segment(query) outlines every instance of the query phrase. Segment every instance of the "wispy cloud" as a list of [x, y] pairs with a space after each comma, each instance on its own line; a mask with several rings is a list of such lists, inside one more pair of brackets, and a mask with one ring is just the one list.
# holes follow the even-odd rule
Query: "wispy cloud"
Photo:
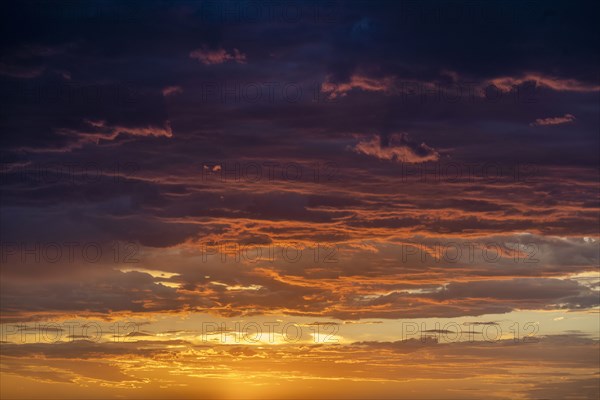
[[213, 50], [209, 49], [208, 47], [204, 46], [203, 48], [197, 49], [190, 52], [190, 58], [196, 59], [203, 64], [208, 65], [212, 65], [221, 64], [230, 61], [241, 64], [246, 64], [246, 55], [242, 53], [237, 49], [235, 47], [230, 53], [226, 50], [221, 48]]
[[571, 123], [575, 121], [575, 116], [571, 114], [566, 114], [561, 117], [553, 117], [537, 119], [529, 125], [533, 126], [538, 126], [559, 125], [564, 124]]

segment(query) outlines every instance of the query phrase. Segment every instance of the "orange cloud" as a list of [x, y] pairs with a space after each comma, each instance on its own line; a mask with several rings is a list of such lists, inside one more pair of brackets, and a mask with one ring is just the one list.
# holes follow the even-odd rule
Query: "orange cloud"
[[572, 114], [565, 114], [564, 116], [560, 117], [553, 117], [537, 119], [532, 123], [529, 125], [534, 126], [538, 126], [557, 125], [569, 123], [574, 122], [575, 118]]
[[600, 90], [600, 86], [587, 84], [574, 79], [564, 79], [537, 74], [527, 74], [521, 77], [500, 77], [492, 79], [490, 83], [502, 90], [509, 91], [515, 86], [528, 82], [534, 81], [540, 86], [549, 88], [556, 91], [590, 92], [596, 91]]
[[394, 78], [390, 77], [386, 77], [381, 79], [368, 77], [363, 75], [353, 75], [349, 82], [337, 84], [330, 82], [329, 77], [321, 86], [321, 91], [327, 94], [330, 98], [343, 97], [350, 91], [354, 89], [359, 89], [364, 91], [389, 93], [393, 89], [394, 85]]
[[162, 136], [169, 137], [173, 137], [172, 129], [168, 120], [163, 127], [158, 126], [132, 127], [109, 125], [103, 120], [85, 120], [85, 124], [89, 126], [89, 131], [61, 130], [58, 133], [69, 135], [73, 135], [85, 138], [92, 139], [96, 141], [103, 139], [104, 140], [113, 140], [120, 134], [125, 134], [135, 136], [153, 136], [158, 137]]
[[232, 53], [227, 52], [225, 49], [210, 50], [205, 45], [203, 48], [194, 50], [189, 54], [190, 58], [198, 59], [202, 63], [206, 65], [210, 65], [221, 64], [229, 61], [233, 61], [240, 64], [246, 64], [246, 55], [240, 52], [238, 49], [234, 48]]
[[[229, 345], [216, 343], [204, 344], [182, 339], [129, 341], [97, 343], [81, 340], [65, 343], [2, 344], [3, 355], [2, 398], [41, 398], [60, 389], [76, 394], [78, 398], [92, 398], [101, 394], [103, 398], [131, 397], [135, 395], [146, 398], [293, 398], [300, 395], [305, 398], [316, 398], [324, 391], [338, 394], [338, 398], [350, 398], [357, 393], [369, 398], [415, 398], [413, 393], [423, 393], [425, 398], [453, 399], [457, 398], [474, 399], [485, 397], [499, 399], [511, 398], [511, 394], [523, 392], [523, 398], [566, 398], [576, 389], [585, 394], [580, 398], [597, 398], [600, 389], [597, 378], [598, 360], [597, 355], [598, 341], [577, 334], [541, 336], [536, 342], [515, 342], [512, 338], [487, 342], [439, 343], [434, 336], [445, 333], [430, 332], [432, 337], [422, 341], [415, 338], [393, 341], [364, 341], [338, 345], [294, 343], [273, 346]], [[517, 367], [520, 379], [514, 379]]]
[[164, 97], [166, 97], [182, 93], [183, 91], [181, 87], [179, 86], [168, 86], [164, 88], [163, 88], [162, 92]]
[[419, 163], [431, 161], [435, 161], [439, 159], [439, 153], [424, 143], [417, 145], [409, 141], [407, 135], [403, 134], [397, 134], [390, 137], [390, 142], [387, 146], [382, 142], [381, 137], [375, 136], [368, 140], [359, 142], [354, 148], [356, 152], [372, 156], [385, 160], [391, 160], [399, 162], [412, 163]]

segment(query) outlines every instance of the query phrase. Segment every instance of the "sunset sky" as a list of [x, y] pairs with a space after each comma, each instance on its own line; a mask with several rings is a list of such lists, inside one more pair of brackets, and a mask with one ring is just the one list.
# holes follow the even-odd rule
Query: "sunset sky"
[[5, 399], [531, 399], [597, 399], [600, 395], [600, 72], [600, 5], [592, 1], [151, 1], [16, 1], [2, 3], [0, 70], [0, 398]]

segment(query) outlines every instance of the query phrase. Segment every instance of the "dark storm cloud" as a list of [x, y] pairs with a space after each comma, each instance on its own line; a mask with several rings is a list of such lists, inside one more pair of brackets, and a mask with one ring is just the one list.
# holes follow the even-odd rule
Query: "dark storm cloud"
[[[393, 5], [374, 2], [354, 2], [344, 14], [346, 24], [339, 27], [335, 51], [331, 56], [334, 74], [345, 81], [359, 66], [369, 68], [381, 76], [402, 71], [406, 78], [427, 78], [437, 75], [443, 69], [464, 73], [472, 78], [481, 77], [508, 76], [531, 71], [546, 71], [549, 64], [554, 66], [552, 72], [560, 76], [582, 80], [597, 85], [598, 81], [596, 69], [600, 60], [593, 49], [597, 47], [600, 37], [594, 27], [594, 16], [598, 11], [598, 5], [593, 2], [582, 2], [575, 4], [555, 1], [551, 2], [459, 3], [453, 2], [425, 1], [421, 2], [400, 2]], [[345, 60], [336, 63], [332, 60]]]

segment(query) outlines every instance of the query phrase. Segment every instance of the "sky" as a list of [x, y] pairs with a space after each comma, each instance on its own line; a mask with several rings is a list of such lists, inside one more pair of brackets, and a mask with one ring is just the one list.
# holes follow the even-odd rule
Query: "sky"
[[4, 399], [192, 398], [197, 399], [597, 399], [600, 394], [600, 204], [599, 197], [600, 57], [599, 4], [589, 1], [152, 1], [9, 1], [2, 4], [0, 46], [0, 396]]

